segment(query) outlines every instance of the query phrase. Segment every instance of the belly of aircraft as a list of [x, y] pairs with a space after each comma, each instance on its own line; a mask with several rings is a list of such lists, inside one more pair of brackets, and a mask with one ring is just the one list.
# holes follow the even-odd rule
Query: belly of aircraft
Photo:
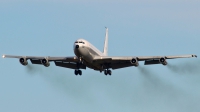
[[80, 57], [84, 60], [88, 62], [92, 63], [93, 59], [93, 55], [91, 54], [87, 48], [80, 48], [75, 50], [75, 55], [78, 57]]
[[93, 64], [93, 59], [95, 55], [91, 53], [89, 48], [80, 48], [75, 50], [75, 54], [77, 57], [81, 57], [83, 59], [84, 63], [88, 68], [95, 69], [95, 70], [99, 69], [99, 66]]

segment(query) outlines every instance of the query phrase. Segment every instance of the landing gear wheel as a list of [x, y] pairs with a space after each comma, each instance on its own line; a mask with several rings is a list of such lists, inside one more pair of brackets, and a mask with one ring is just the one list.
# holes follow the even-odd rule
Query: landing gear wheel
[[76, 71], [75, 69], [74, 74], [77, 75], [79, 74], [77, 69]]
[[76, 75], [82, 75], [82, 71], [80, 70], [75, 70], [74, 73]]
[[112, 75], [112, 71], [110, 70], [104, 70], [104, 74], [107, 75]]
[[104, 70], [104, 74], [107, 75], [108, 74], [107, 70]]
[[81, 76], [82, 75], [82, 71], [80, 70], [78, 70], [78, 74]]
[[112, 75], [112, 71], [111, 70], [107, 70], [107, 73], [110, 75]]

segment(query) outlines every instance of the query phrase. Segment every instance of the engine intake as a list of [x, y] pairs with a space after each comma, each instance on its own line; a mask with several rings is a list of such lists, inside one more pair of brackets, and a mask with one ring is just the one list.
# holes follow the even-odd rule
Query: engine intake
[[20, 58], [19, 61], [22, 65], [26, 66], [28, 63], [26, 58]]
[[139, 64], [137, 59], [135, 58], [134, 57], [131, 61], [131, 64], [134, 64], [136, 66], [140, 65]]
[[165, 58], [163, 56], [161, 59], [160, 57], [160, 61], [159, 59], [160, 63], [162, 63], [163, 65], [167, 65], [167, 62]]
[[49, 61], [46, 59], [42, 59], [41, 62], [45, 67], [49, 67], [50, 65]]

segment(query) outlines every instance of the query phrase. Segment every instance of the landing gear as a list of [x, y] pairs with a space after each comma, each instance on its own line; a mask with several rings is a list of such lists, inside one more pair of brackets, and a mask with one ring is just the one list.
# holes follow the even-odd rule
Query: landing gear
[[107, 75], [112, 75], [112, 71], [108, 69], [109, 70], [104, 70], [104, 74]]
[[80, 75], [81, 76], [82, 75], [82, 71], [80, 70], [79, 70], [83, 63], [83, 61], [81, 57], [80, 56], [79, 61], [77, 64], [77, 68], [74, 72], [75, 75]]
[[104, 74], [107, 75], [107, 70], [104, 70]]
[[74, 73], [76, 75], [82, 75], [82, 71], [80, 70], [75, 70]]

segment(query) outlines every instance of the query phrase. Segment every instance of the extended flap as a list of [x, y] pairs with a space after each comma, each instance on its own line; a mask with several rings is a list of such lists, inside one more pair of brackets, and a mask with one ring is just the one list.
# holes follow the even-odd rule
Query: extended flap
[[112, 58], [104, 58], [102, 59], [96, 59], [92, 62], [97, 63], [111, 63], [112, 62]]
[[[55, 65], [58, 66], [72, 69], [78, 69], [77, 64], [75, 63], [68, 63], [59, 61], [55, 61]], [[79, 69], [86, 69], [86, 66], [82, 64], [83, 65], [79, 66]]]
[[42, 64], [41, 61], [42, 60], [34, 59], [30, 59], [31, 63], [34, 64]]
[[159, 60], [146, 60], [144, 64], [145, 65], [157, 64], [161, 64]]

